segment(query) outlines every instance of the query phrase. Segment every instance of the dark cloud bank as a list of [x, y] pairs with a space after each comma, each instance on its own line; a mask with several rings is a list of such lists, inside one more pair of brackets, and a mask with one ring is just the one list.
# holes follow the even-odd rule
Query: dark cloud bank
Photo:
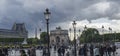
[[[74, 20], [74, 19], [73, 18], [73, 17], [77, 18], [75, 20], [79, 20], [80, 21], [86, 19], [90, 21], [91, 20], [97, 19], [100, 18], [108, 17], [110, 20], [113, 19], [119, 20], [120, 10], [120, 6], [119, 8], [120, 2], [119, 0], [0, 0], [0, 28], [5, 28], [10, 29], [12, 27], [13, 23], [17, 22], [20, 23], [25, 23], [26, 25], [26, 27], [30, 33], [31, 36], [31, 34], [34, 35], [31, 33], [34, 33], [34, 29], [37, 27], [38, 28], [42, 28], [44, 31], [46, 26], [44, 17], [43, 13], [45, 9], [45, 8], [49, 8], [52, 14], [51, 15], [50, 23], [51, 27], [52, 30], [54, 28], [52, 27], [60, 26], [57, 24], [64, 22], [66, 22]], [[102, 4], [109, 3], [109, 7], [108, 9], [103, 12], [105, 13], [101, 13], [101, 11], [97, 10], [95, 6], [97, 4], [99, 4], [100, 2]], [[100, 7], [102, 8], [97, 8], [102, 10], [104, 8]]]

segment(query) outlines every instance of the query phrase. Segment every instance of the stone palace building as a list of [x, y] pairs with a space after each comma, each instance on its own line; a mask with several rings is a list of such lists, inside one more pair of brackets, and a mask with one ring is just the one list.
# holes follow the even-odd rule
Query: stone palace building
[[14, 23], [13, 27], [11, 28], [13, 29], [0, 29], [0, 38], [22, 38], [27, 39], [28, 37], [28, 32], [25, 27], [25, 24], [23, 23]]
[[70, 39], [69, 38], [68, 34], [68, 30], [64, 30], [60, 28], [62, 27], [56, 27], [56, 29], [51, 31], [50, 32], [50, 45], [52, 46], [56, 45], [57, 46], [68, 46], [69, 44]]

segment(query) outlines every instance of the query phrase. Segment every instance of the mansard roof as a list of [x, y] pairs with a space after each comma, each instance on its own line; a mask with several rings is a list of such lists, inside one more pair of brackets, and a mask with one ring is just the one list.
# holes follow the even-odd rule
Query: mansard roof
[[15, 23], [12, 28], [13, 29], [0, 29], [0, 33], [3, 34], [17, 34], [18, 36], [19, 33], [23, 33], [24, 30], [24, 34], [28, 32], [26, 31], [24, 23]]
[[10, 35], [13, 36], [11, 35], [18, 36], [19, 34], [19, 32], [7, 29], [0, 29], [0, 35]]
[[27, 32], [26, 28], [25, 27], [24, 23], [14, 23], [13, 28], [12, 26], [12, 30], [18, 31], [22, 31]]
[[13, 33], [17, 34], [19, 32], [7, 29], [0, 29], [0, 32], [9, 33]]

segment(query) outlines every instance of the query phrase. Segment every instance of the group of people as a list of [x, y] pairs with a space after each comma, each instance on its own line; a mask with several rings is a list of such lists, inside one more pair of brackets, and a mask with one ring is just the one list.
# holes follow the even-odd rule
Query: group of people
[[116, 46], [115, 45], [111, 45], [107, 44], [109, 45], [90, 45], [89, 47], [86, 45], [80, 47], [79, 50], [79, 56], [89, 56], [87, 55], [89, 51], [90, 55], [91, 56], [103, 56], [103, 55], [107, 56], [111, 56], [111, 55], [115, 56], [116, 48]]
[[22, 49], [21, 51], [20, 49], [20, 53], [21, 55], [19, 56], [27, 56], [26, 52], [24, 52], [26, 51]]
[[27, 52], [29, 56], [36, 56], [36, 51], [35, 47], [32, 47], [29, 49], [28, 50]]
[[0, 51], [0, 56], [8, 56], [8, 48], [1, 48]]
[[[107, 45], [97, 45], [93, 44], [95, 45], [92, 44], [88, 46], [89, 45], [86, 44], [82, 45], [77, 48], [78, 54], [80, 56], [115, 56], [116, 52], [116, 48], [117, 49], [115, 45], [105, 44]], [[70, 56], [70, 50], [71, 50], [74, 56], [74, 51], [73, 49], [72, 51], [71, 48], [72, 50], [71, 46], [70, 48], [67, 49], [63, 46], [59, 46], [61, 47], [56, 48], [58, 49], [54, 48], [54, 51], [57, 51], [58, 55], [59, 56], [65, 56], [63, 55], [68, 56]], [[25, 50], [21, 49], [20, 50], [20, 56], [36, 56], [36, 48], [34, 47], [32, 47], [28, 49], [26, 53]], [[0, 51], [0, 56], [8, 56], [8, 48], [1, 48]], [[43, 47], [42, 49], [43, 51], [43, 55], [41, 56], [47, 56], [48, 52], [47, 47]], [[69, 51], [67, 51], [68, 49], [69, 49]], [[87, 54], [90, 53], [90, 55]]]
[[21, 49], [23, 50], [20, 50], [20, 54], [22, 55], [19, 56], [36, 56], [36, 51], [35, 47], [31, 47], [27, 50], [27, 54], [25, 51], [26, 50]]
[[65, 48], [63, 47], [59, 47], [58, 50], [58, 56], [64, 56], [65, 54]]

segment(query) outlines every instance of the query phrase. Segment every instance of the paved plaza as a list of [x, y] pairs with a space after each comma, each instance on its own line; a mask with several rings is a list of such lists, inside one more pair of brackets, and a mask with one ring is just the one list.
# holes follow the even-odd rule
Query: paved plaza
[[[9, 52], [9, 56], [20, 56], [20, 54], [19, 50], [16, 51], [14, 50], [10, 51]], [[57, 51], [54, 51], [52, 48], [51, 50], [51, 56], [58, 56]], [[36, 50], [36, 54], [38, 55], [35, 56], [42, 56], [43, 51], [41, 50]], [[118, 50], [117, 48], [116, 56], [120, 56], [120, 47]], [[70, 56], [73, 56], [72, 52], [70, 50]], [[27, 55], [27, 50], [25, 48], [26, 53]], [[67, 52], [67, 51], [66, 50], [66, 52]], [[66, 55], [65, 54], [65, 56], [66, 56]]]

